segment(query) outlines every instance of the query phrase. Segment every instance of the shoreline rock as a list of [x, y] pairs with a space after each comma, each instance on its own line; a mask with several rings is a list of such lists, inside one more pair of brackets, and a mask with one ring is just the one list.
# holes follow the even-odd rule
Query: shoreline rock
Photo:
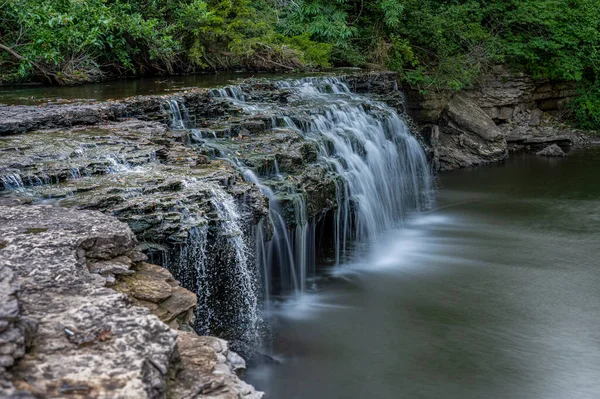
[[[93, 211], [83, 211], [45, 206], [0, 206], [0, 240], [2, 303], [0, 310], [1, 363], [0, 372], [0, 385], [9, 397], [62, 397], [67, 395], [94, 398], [150, 398], [177, 397], [239, 397], [255, 399], [263, 396], [237, 377], [236, 372], [242, 362], [228, 348], [224, 341], [209, 337], [181, 336], [148, 310], [134, 305], [130, 298], [107, 287], [115, 270], [126, 279], [138, 273], [156, 273], [165, 281], [170, 281], [167, 275], [141, 262], [144, 256], [140, 253], [136, 238], [128, 226], [112, 217]], [[197, 353], [191, 351], [187, 341], [204, 343], [205, 355], [216, 360], [199, 367], [193, 363], [204, 359]], [[99, 262], [119, 264], [118, 268], [98, 269]], [[196, 375], [203, 385], [201, 389], [186, 379]], [[206, 386], [223, 387], [209, 395]], [[124, 272], [129, 264], [134, 265], [134, 274]], [[167, 294], [156, 293], [161, 300]], [[175, 296], [172, 290], [167, 300]]]
[[551, 145], [546, 147], [542, 150], [536, 153], [536, 155], [540, 156], [553, 157], [566, 157], [568, 156], [557, 144], [553, 144]]
[[[458, 98], [467, 99], [478, 109], [473, 114], [485, 113], [490, 121], [496, 125], [488, 131], [499, 131], [506, 140], [506, 147], [509, 152], [524, 151], [537, 152], [549, 145], [556, 144], [564, 148], [593, 144], [596, 140], [592, 133], [571, 127], [562, 120], [569, 100], [578, 94], [576, 86], [573, 82], [536, 80], [526, 74], [510, 72], [501, 66], [496, 66], [475, 87], [458, 92], [446, 91], [424, 93], [412, 88], [406, 89], [409, 112], [426, 139], [434, 169], [441, 171], [499, 161], [503, 159], [496, 151], [497, 143], [491, 142], [478, 143], [476, 150], [477, 156], [472, 157], [474, 144], [471, 140], [457, 141], [453, 131], [447, 129], [447, 107]], [[451, 162], [445, 161], [446, 154], [450, 154]]]

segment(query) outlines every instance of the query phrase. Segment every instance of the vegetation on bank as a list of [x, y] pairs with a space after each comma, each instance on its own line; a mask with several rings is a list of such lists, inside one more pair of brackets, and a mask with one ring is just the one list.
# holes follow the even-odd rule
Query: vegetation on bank
[[376, 66], [398, 71], [405, 80], [424, 89], [450, 88], [458, 90], [471, 85], [491, 66], [499, 63], [543, 77], [580, 81], [583, 90], [574, 112], [584, 125], [598, 127], [600, 94], [600, 1], [594, 0], [179, 0], [0, 0], [0, 81], [6, 82], [36, 79], [58, 85], [98, 80], [111, 76], [186, 73], [215, 70], [289, 70], [335, 66]]

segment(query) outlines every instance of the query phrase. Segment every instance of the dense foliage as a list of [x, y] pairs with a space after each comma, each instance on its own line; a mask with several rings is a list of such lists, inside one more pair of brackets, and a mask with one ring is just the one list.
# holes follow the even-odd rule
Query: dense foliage
[[259, 1], [241, 0], [0, 0], [0, 67], [4, 81], [35, 76], [48, 82], [64, 84], [101, 79], [105, 75], [187, 72], [212, 69], [229, 69], [244, 68], [261, 70], [278, 69], [292, 69], [304, 66], [328, 66], [330, 45], [311, 41], [309, 35], [284, 36], [275, 31], [277, 17], [273, 8]]
[[181, 0], [0, 0], [0, 79], [4, 81], [36, 78], [54, 83], [69, 83], [99, 79], [107, 75], [168, 73], [226, 69], [285, 70], [339, 66], [380, 66], [399, 71], [405, 80], [426, 89], [448, 88], [459, 89], [471, 85], [491, 65], [502, 63], [531, 73], [538, 77], [584, 81], [584, 92], [580, 102], [591, 116], [587, 122], [597, 124], [598, 77], [600, 66], [600, 1], [594, 0]]

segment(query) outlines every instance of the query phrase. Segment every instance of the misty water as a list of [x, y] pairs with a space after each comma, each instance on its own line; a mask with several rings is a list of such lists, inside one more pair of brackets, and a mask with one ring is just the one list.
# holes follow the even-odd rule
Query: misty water
[[568, 159], [553, 159], [531, 156], [514, 156], [504, 164], [443, 173], [437, 177], [437, 193], [434, 208], [411, 218], [396, 229], [387, 230], [355, 253], [353, 262], [322, 269], [316, 290], [274, 307], [267, 317], [274, 331], [264, 351], [281, 363], [252, 367], [246, 376], [248, 381], [267, 393], [267, 398], [305, 399], [386, 398], [600, 398], [600, 206], [600, 152], [596, 149], [572, 151]]

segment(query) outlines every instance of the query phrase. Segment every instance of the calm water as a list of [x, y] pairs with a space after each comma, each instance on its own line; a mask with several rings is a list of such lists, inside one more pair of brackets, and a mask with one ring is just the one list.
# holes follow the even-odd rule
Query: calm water
[[274, 399], [426, 398], [600, 398], [600, 150], [594, 149], [572, 153], [569, 159], [515, 158], [502, 165], [446, 173], [438, 177], [437, 208], [415, 218], [403, 228], [385, 233], [351, 264], [343, 265], [318, 285], [322, 289], [273, 312], [274, 336], [272, 348], [264, 349], [282, 361], [281, 365], [252, 368], [246, 378]]
[[0, 86], [0, 104], [13, 104], [32, 105], [51, 101], [81, 99], [103, 100], [116, 99], [139, 95], [159, 95], [189, 87], [212, 87], [226, 85], [235, 80], [254, 76], [259, 77], [265, 77], [278, 76], [273, 74], [227, 73], [205, 74], [181, 76], [123, 79], [99, 83], [95, 83], [71, 86], [51, 86], [29, 85]]

